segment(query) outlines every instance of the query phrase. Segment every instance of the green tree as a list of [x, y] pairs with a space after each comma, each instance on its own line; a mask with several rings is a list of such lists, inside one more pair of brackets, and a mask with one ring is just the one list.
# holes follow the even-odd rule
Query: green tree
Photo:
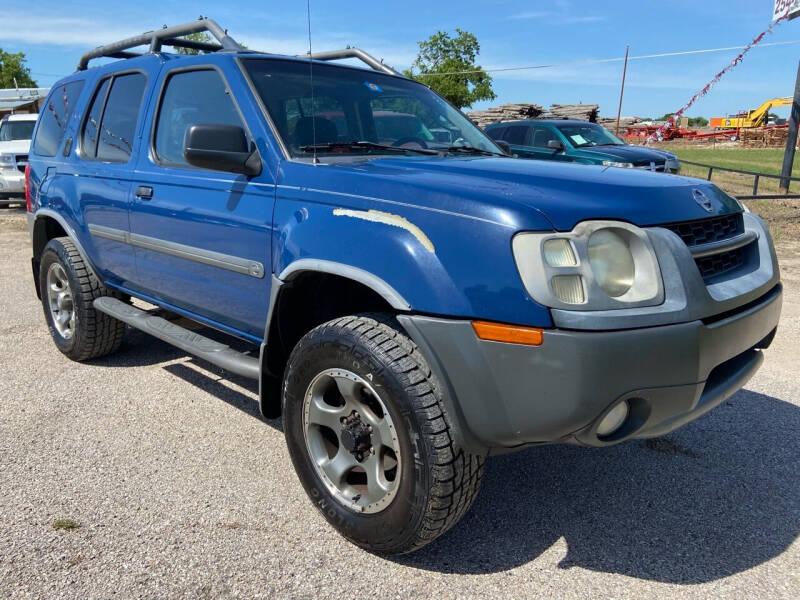
[[[216, 44], [217, 40], [212, 37], [208, 32], [198, 32], [197, 33], [187, 34], [180, 39], [185, 39], [196, 42]], [[191, 55], [205, 54], [209, 52], [188, 48], [183, 48], [179, 47], [174, 49], [178, 54]], [[240, 45], [244, 48], [248, 47], [240, 42]]]
[[[188, 34], [182, 37], [185, 39], [196, 42], [207, 43], [211, 43], [215, 41], [211, 36], [211, 35], [205, 32], [198, 32], [196, 33]], [[196, 55], [201, 53], [201, 51], [196, 49], [179, 47], [174, 49], [180, 54], [191, 55]]]
[[697, 117], [691, 118], [689, 120], [689, 125], [693, 127], [706, 127], [709, 123], [708, 119], [701, 116]]
[[[438, 31], [427, 40], [419, 42], [419, 50], [418, 55], [411, 69], [406, 71], [406, 75], [430, 87], [460, 109], [470, 107], [477, 101], [493, 100], [496, 96], [492, 89], [492, 78], [479, 66], [475, 64], [481, 48], [475, 34], [456, 28], [456, 36], [451, 36], [448, 32]], [[419, 71], [415, 75], [414, 68]]]
[[26, 58], [24, 53], [9, 53], [4, 51], [0, 47], [0, 89], [17, 87], [24, 88], [33, 88], [38, 87], [37, 83], [32, 77], [29, 69], [26, 64]]

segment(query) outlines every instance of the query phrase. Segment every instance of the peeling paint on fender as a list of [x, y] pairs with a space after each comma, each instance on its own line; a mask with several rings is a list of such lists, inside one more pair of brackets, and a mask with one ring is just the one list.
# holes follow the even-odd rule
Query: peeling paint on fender
[[401, 228], [412, 234], [421, 244], [425, 249], [432, 253], [435, 253], [434, 245], [424, 232], [416, 225], [401, 216], [376, 210], [361, 211], [339, 208], [333, 210], [334, 216], [345, 216], [388, 225]]

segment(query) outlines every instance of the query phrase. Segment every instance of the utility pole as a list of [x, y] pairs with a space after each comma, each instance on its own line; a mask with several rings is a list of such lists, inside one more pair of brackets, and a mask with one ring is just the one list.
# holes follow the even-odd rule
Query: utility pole
[[800, 65], [799, 63], [794, 93], [794, 96], [789, 123], [787, 139], [779, 187], [779, 193], [788, 194], [792, 172], [798, 135], [798, 125], [800, 121]]
[[622, 79], [618, 112], [616, 123], [615, 133], [618, 137], [620, 124], [621, 112], [623, 101], [624, 92], [629, 51], [629, 45], [626, 45], [626, 49], [623, 72]]

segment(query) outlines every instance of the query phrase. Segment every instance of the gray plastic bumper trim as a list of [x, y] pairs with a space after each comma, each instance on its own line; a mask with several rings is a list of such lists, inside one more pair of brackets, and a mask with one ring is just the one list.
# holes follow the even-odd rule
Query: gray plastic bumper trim
[[[447, 410], [463, 429], [465, 439], [473, 439], [486, 448], [507, 450], [536, 443], [574, 442], [578, 433], [591, 427], [614, 402], [632, 395], [648, 406], [648, 416], [619, 439], [604, 440], [587, 434], [579, 438], [581, 444], [600, 446], [668, 430], [698, 417], [737, 390], [760, 366], [760, 345], [778, 325], [782, 301], [782, 288], [780, 283], [749, 307], [711, 324], [696, 321], [662, 326], [616, 331], [585, 331], [545, 330], [543, 344], [538, 347], [478, 340], [469, 321], [407, 315], [400, 318], [406, 330], [451, 389], [453, 407]], [[755, 353], [741, 369], [737, 360]]]

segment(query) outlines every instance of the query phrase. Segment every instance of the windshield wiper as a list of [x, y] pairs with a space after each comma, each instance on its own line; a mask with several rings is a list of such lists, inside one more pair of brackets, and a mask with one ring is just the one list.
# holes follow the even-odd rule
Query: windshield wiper
[[468, 154], [475, 154], [489, 156], [501, 156], [505, 157], [507, 155], [497, 152], [495, 152], [467, 145], [461, 146], [451, 146], [447, 148], [447, 152], [456, 153], [456, 152]]
[[349, 141], [347, 142], [331, 142], [312, 145], [301, 146], [300, 150], [305, 152], [322, 151], [341, 149], [350, 149], [357, 148], [380, 150], [385, 150], [402, 153], [411, 152], [428, 155], [435, 155], [439, 153], [436, 150], [420, 148], [401, 147], [367, 141]]

